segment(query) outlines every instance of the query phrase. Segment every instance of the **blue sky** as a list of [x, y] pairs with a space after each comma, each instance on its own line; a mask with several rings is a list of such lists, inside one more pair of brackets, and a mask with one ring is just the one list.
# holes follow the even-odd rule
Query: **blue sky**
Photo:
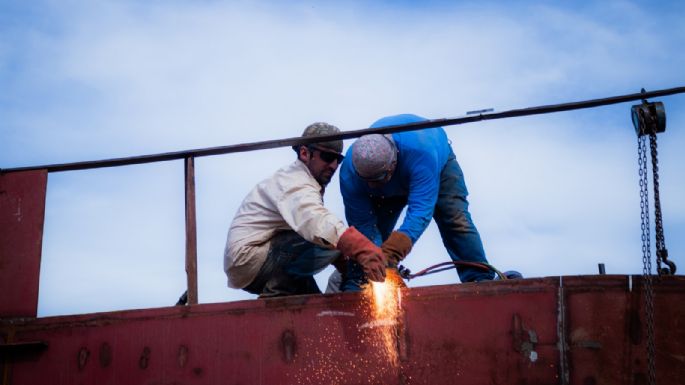
[[[268, 2], [2, 1], [0, 7], [0, 167], [4, 168], [119, 157], [224, 145], [296, 136], [313, 121], [328, 121], [347, 131], [366, 127], [381, 116], [409, 112], [432, 118], [460, 116], [471, 110], [494, 107], [495, 111], [595, 98], [685, 85], [685, 6], [678, 2], [653, 3], [624, 1], [588, 2], [351, 2], [344, 3]], [[481, 233], [490, 262], [502, 270], [515, 269], [530, 277], [596, 273], [599, 261], [605, 263], [609, 273], [638, 274], [642, 272], [636, 140], [630, 120], [630, 103], [594, 109], [457, 126], [446, 129], [467, 179], [473, 218]], [[43, 245], [39, 314], [48, 315], [162, 306], [174, 303], [185, 287], [184, 258], [183, 164], [174, 162], [50, 174]], [[196, 159], [200, 301], [206, 303], [255, 298], [226, 286], [221, 260], [227, 228], [238, 205], [252, 186], [295, 158], [291, 149], [279, 149]], [[685, 270], [684, 157], [685, 95], [663, 97], [668, 117], [667, 132], [659, 137], [662, 205], [670, 258]], [[433, 224], [406, 261], [414, 271], [448, 259]], [[457, 283], [456, 274], [447, 272], [411, 281], [410, 286]], [[325, 196], [327, 206], [343, 217], [337, 177]], [[329, 270], [317, 277], [323, 287]]]

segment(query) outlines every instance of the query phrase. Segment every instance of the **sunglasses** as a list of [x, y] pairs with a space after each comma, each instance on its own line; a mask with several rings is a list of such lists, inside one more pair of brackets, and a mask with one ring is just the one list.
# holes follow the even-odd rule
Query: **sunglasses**
[[335, 152], [325, 151], [319, 148], [312, 146], [308, 146], [311, 152], [315, 151], [319, 151], [319, 155], [320, 159], [324, 161], [326, 163], [331, 163], [335, 160], [337, 160], [338, 164], [341, 164], [345, 157], [341, 154]]
[[391, 170], [383, 170], [381, 174], [380, 175], [368, 178], [362, 176], [357, 173], [358, 176], [362, 179], [367, 182], [381, 182], [389, 180], [389, 176], [391, 175]]
[[366, 177], [359, 174], [355, 168], [356, 175], [366, 182], [387, 182], [391, 177], [394, 171], [396, 165], [396, 161], [394, 161], [384, 169], [378, 174], [370, 177]]

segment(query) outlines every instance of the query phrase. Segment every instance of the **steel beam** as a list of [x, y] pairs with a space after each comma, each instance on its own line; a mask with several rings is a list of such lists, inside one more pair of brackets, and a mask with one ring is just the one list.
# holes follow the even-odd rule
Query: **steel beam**
[[0, 173], [0, 317], [35, 317], [37, 313], [40, 267], [45, 207], [47, 176], [47, 170], [37, 170], [5, 174]]
[[187, 292], [188, 304], [198, 304], [198, 298], [197, 261], [197, 237], [196, 214], [195, 183], [194, 158], [189, 157], [185, 159], [185, 207], [186, 229], [186, 242], [185, 265], [187, 277]]

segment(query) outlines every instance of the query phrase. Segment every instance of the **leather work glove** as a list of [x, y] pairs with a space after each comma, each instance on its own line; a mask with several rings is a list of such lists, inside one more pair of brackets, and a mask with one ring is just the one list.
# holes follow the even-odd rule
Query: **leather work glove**
[[411, 250], [413, 245], [411, 240], [405, 233], [398, 231], [393, 231], [381, 246], [384, 255], [388, 260], [388, 267], [396, 268], [400, 261], [404, 259]]
[[380, 248], [375, 245], [355, 228], [351, 226], [343, 233], [338, 242], [337, 249], [341, 251], [343, 256], [347, 256], [361, 265], [367, 277], [374, 281], [383, 282], [385, 278], [385, 267], [387, 262]]

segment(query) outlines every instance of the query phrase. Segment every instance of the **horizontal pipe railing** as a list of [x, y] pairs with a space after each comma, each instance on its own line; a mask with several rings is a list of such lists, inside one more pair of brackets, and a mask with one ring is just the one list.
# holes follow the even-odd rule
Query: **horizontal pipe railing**
[[313, 143], [321, 141], [348, 139], [374, 133], [383, 134], [462, 124], [481, 121], [536, 115], [597, 107], [656, 97], [685, 93], [685, 86], [646, 92], [642, 92], [612, 97], [517, 109], [500, 112], [484, 113], [456, 118], [447, 118], [376, 128], [369, 128], [342, 132], [338, 134], [326, 135], [305, 138], [297, 137], [206, 148], [129, 157], [90, 161], [23, 167], [0, 169], [0, 173], [45, 169], [49, 172], [56, 172], [120, 166], [184, 159], [191, 157], [198, 157], [250, 151]]

